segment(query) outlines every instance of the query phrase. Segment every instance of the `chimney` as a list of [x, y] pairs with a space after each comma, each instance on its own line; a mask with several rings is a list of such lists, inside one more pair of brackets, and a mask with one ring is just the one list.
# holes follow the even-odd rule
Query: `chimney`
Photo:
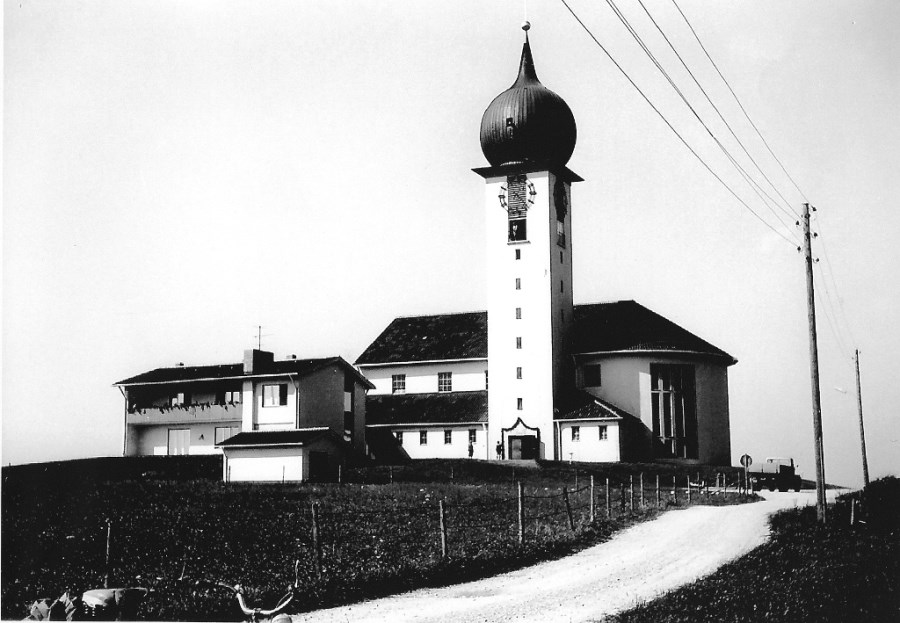
[[245, 375], [262, 373], [274, 362], [274, 356], [272, 352], [255, 349], [250, 350], [244, 350], [243, 371]]

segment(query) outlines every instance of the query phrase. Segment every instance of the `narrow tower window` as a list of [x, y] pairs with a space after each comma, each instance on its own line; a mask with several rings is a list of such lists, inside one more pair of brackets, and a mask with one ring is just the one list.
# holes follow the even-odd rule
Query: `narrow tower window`
[[517, 398], [517, 410], [523, 410], [523, 398]]
[[520, 260], [521, 258], [521, 249], [515, 249], [515, 258], [516, 260]]
[[521, 349], [522, 347], [522, 337], [516, 337], [516, 347], [517, 349]]
[[521, 290], [521, 278], [516, 278], [515, 281], [515, 289], [517, 290]]
[[523, 368], [521, 367], [517, 367], [516, 370], [516, 378], [518, 379], [522, 379], [522, 372]]
[[515, 315], [516, 319], [522, 319], [522, 309], [521, 307], [517, 307], [515, 311]]

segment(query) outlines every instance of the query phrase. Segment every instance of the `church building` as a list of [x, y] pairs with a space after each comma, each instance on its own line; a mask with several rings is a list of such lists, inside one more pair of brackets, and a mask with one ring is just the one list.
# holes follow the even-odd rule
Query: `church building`
[[416, 458], [453, 458], [611, 462], [667, 459], [715, 464], [731, 463], [727, 368], [737, 362], [732, 356], [640, 304], [632, 300], [576, 305], [573, 299], [573, 223], [577, 213], [571, 186], [583, 180], [566, 166], [576, 146], [576, 121], [567, 103], [538, 80], [525, 24], [526, 36], [516, 81], [490, 103], [483, 115], [480, 132], [481, 148], [490, 166], [473, 169], [485, 183], [487, 310], [396, 318], [359, 356], [354, 367], [341, 358], [275, 360], [271, 352], [248, 350], [242, 363], [155, 369], [115, 383], [125, 397], [124, 455], [223, 453], [223, 480], [292, 481], [325, 478], [344, 463], [369, 457], [386, 462]]
[[566, 101], [538, 81], [525, 23], [526, 36], [516, 81], [489, 104], [481, 120], [481, 148], [490, 166], [473, 169], [485, 181], [487, 311], [396, 318], [357, 359], [356, 365], [375, 386], [367, 396], [367, 435], [372, 453], [390, 452], [389, 432], [410, 458], [457, 457], [591, 461], [623, 461], [673, 459], [730, 464], [727, 368], [737, 362], [732, 356], [632, 300], [578, 306], [573, 303], [572, 186], [583, 179], [566, 167], [576, 144], [576, 123]]

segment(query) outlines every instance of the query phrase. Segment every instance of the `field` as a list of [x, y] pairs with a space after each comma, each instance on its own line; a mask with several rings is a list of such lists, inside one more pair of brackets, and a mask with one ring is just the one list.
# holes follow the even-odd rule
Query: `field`
[[[830, 510], [829, 523], [824, 527], [817, 523], [814, 507], [785, 511], [773, 516], [771, 541], [706, 578], [625, 613], [609, 618], [608, 623], [662, 622], [779, 621], [787, 623], [860, 621], [892, 623], [900, 620], [900, 480], [892, 477], [873, 482], [865, 491], [841, 497]], [[857, 521], [851, 526], [851, 512]]]
[[[299, 607], [306, 610], [335, 605], [423, 586], [441, 585], [488, 575], [564, 554], [603, 540], [622, 527], [657, 514], [655, 478], [661, 475], [660, 507], [687, 505], [687, 471], [668, 465], [584, 465], [550, 464], [523, 466], [472, 461], [423, 461], [404, 466], [347, 470], [341, 484], [265, 485], [225, 484], [209, 478], [188, 479], [192, 470], [180, 467], [174, 480], [167, 465], [147, 470], [121, 459], [124, 463], [73, 462], [42, 470], [33, 466], [3, 469], [2, 512], [2, 619], [22, 618], [28, 603], [42, 596], [58, 596], [67, 586], [82, 589], [100, 587], [107, 572], [110, 586], [143, 585], [158, 589], [143, 603], [142, 617], [159, 620], [239, 620], [235, 605], [221, 592], [197, 590], [189, 580], [204, 578], [243, 584], [259, 605], [271, 607], [294, 577], [294, 560], [299, 561], [299, 578], [304, 597]], [[692, 490], [692, 503], [736, 503], [743, 498], [737, 494], [705, 494]], [[523, 483], [524, 541], [519, 544], [518, 482]], [[690, 480], [715, 480], [715, 472], [691, 466]], [[313, 503], [319, 515], [318, 548], [312, 537]], [[446, 556], [442, 555], [440, 501], [444, 507]], [[107, 519], [111, 520], [109, 567], [106, 562]], [[645, 477], [644, 505], [640, 503], [640, 473]], [[610, 479], [609, 518], [606, 505], [606, 478]], [[594, 522], [590, 518], [593, 474]], [[736, 470], [725, 469], [733, 486]], [[635, 501], [632, 509], [630, 482], [634, 484]], [[680, 487], [672, 496], [673, 477]]]

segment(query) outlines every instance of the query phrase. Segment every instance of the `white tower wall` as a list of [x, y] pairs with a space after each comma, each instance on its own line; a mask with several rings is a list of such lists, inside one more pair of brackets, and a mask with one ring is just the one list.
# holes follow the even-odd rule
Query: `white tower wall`
[[[554, 399], [566, 388], [564, 383], [572, 377], [564, 342], [565, 328], [572, 320], [571, 207], [563, 220], [565, 247], [558, 244], [557, 215], [554, 199], [555, 175], [545, 170], [526, 175], [534, 186], [534, 201], [527, 213], [527, 241], [508, 242], [508, 214], [497, 199], [507, 181], [507, 175], [486, 178], [486, 200], [489, 403], [489, 441], [492, 452], [499, 440], [504, 443], [505, 457], [510, 458], [509, 435], [502, 434], [521, 419], [525, 426], [540, 429], [539, 457], [554, 459]], [[513, 431], [513, 435], [535, 433], [521, 428]], [[522, 338], [522, 347], [517, 349], [517, 338]], [[516, 378], [519, 367], [522, 371], [522, 379]], [[564, 182], [567, 197], [570, 184]], [[516, 310], [521, 309], [521, 318], [517, 318]], [[519, 398], [523, 408], [518, 408]]]

